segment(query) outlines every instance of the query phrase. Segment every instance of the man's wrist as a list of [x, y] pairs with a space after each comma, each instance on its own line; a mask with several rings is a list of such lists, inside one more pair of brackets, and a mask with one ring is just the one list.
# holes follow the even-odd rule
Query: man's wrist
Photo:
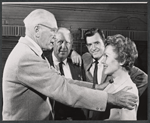
[[108, 98], [107, 102], [110, 107], [113, 107], [114, 106], [116, 102], [115, 101], [115, 96], [111, 94], [108, 93]]

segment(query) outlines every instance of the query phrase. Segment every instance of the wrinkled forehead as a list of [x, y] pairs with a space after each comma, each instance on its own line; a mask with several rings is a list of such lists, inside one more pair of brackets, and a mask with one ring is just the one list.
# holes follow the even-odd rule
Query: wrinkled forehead
[[59, 32], [58, 31], [55, 35], [56, 41], [63, 40], [65, 40], [65, 38], [63, 34]]
[[72, 42], [72, 39], [70, 33], [60, 32], [59, 31], [57, 32], [55, 38], [56, 36], [56, 41], [63, 40], [68, 42]]
[[56, 28], [57, 30], [57, 27], [58, 29], [56, 20], [53, 16], [49, 16], [49, 17], [42, 21], [41, 23], [46, 25], [52, 28]]

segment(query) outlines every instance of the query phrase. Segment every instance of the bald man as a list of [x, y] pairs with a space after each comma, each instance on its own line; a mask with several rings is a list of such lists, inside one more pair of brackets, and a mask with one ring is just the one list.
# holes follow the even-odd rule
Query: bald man
[[[26, 36], [19, 39], [19, 41], [10, 54], [7, 60], [4, 68], [3, 77], [3, 110], [2, 112], [3, 120], [51, 120], [51, 105], [46, 98], [49, 97], [57, 101], [70, 106], [75, 107], [84, 108], [92, 110], [101, 111], [105, 111], [106, 106], [117, 106], [132, 109], [135, 105], [136, 100], [137, 102], [137, 97], [127, 92], [121, 91], [113, 95], [107, 93], [103, 91], [97, 90], [91, 90], [93, 84], [77, 80], [67, 79], [63, 76], [62, 76], [49, 65], [46, 58], [43, 55], [43, 49], [51, 50], [52, 46], [51, 42], [57, 30], [57, 23], [55, 18], [53, 14], [48, 11], [41, 9], [36, 9], [29, 14], [24, 20], [25, 27], [26, 31], [25, 32]], [[98, 87], [96, 84], [96, 88]]]
[[[52, 52], [47, 55], [46, 56], [51, 66], [52, 64], [56, 70], [57, 69], [61, 74], [67, 78], [73, 79], [76, 80], [82, 80], [82, 74], [81, 67], [78, 65], [73, 64], [72, 60], [68, 57], [72, 48], [73, 42], [73, 38], [71, 32], [67, 28], [61, 27], [60, 29], [59, 27], [57, 34], [56, 33], [56, 38], [53, 44], [54, 44], [53, 48], [53, 52]], [[63, 104], [59, 102], [55, 101], [54, 110], [54, 114], [55, 120], [85, 120], [85, 117], [84, 112], [82, 109], [78, 108], [74, 108]]]

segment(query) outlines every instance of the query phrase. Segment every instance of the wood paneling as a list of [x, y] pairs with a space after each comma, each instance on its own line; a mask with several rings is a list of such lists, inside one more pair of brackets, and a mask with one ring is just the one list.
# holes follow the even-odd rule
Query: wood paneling
[[[81, 54], [86, 51], [85, 45], [83, 39], [81, 39], [81, 34], [80, 29], [86, 29], [95, 27], [96, 28], [100, 28], [104, 30], [106, 36], [108, 35], [112, 35], [118, 33], [119, 33], [125, 36], [129, 37], [136, 42], [138, 41], [140, 42], [147, 41], [147, 4], [53, 4], [50, 3], [46, 4], [3, 4], [2, 7], [2, 24], [5, 25], [18, 25], [23, 26], [23, 20], [32, 10], [42, 8], [40, 9], [45, 9], [53, 13], [57, 20], [59, 28], [60, 26], [69, 28], [73, 33], [74, 39], [75, 42], [73, 47]], [[17, 42], [13, 40], [9, 41], [5, 36], [6, 40], [3, 40], [4, 45], [3, 50], [6, 54], [13, 48], [13, 44], [10, 43], [14, 41], [14, 45]], [[11, 47], [10, 49], [6, 49], [7, 46], [5, 47], [6, 44], [8, 44], [8, 47]], [[139, 47], [139, 51], [142, 51], [142, 45], [140, 50], [140, 48]], [[144, 58], [144, 63], [146, 60], [146, 58]], [[142, 54], [142, 56], [146, 57], [146, 56]], [[5, 59], [5, 54], [3, 58]], [[137, 46], [140, 47], [139, 45]]]
[[23, 19], [33, 10], [39, 8], [46, 9], [54, 14], [58, 22], [58, 26], [63, 26], [74, 29], [83, 28], [87, 28], [96, 27], [104, 29], [111, 29], [132, 30], [141, 30], [146, 31], [147, 29], [147, 5], [145, 4], [94, 4], [57, 4], [33, 4], [13, 5], [9, 5], [6, 4], [2, 5], [2, 18], [4, 21], [5, 19], [7, 24], [18, 25], [23, 25]]

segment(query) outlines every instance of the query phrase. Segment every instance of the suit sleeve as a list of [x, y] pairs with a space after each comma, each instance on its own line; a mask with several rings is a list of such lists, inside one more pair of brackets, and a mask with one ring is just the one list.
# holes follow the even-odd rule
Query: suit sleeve
[[17, 77], [18, 79], [23, 85], [33, 89], [46, 96], [54, 99], [55, 100], [67, 105], [69, 105], [73, 107], [84, 108], [92, 110], [103, 111], [105, 110], [107, 104], [107, 100], [108, 96], [106, 92], [97, 90], [93, 90], [88, 88], [82, 87], [75, 84], [73, 83], [82, 83], [84, 84], [86, 82], [79, 81], [75, 81], [71, 79], [67, 79], [64, 77], [60, 75], [55, 71], [53, 69], [49, 69], [46, 61], [36, 56], [32, 55], [26, 55], [19, 61], [17, 74], [18, 76]]
[[148, 75], [138, 68], [134, 66], [133, 67], [130, 72], [130, 76], [132, 80], [136, 85], [138, 89], [139, 93], [139, 96], [141, 96], [146, 89], [148, 85]]

